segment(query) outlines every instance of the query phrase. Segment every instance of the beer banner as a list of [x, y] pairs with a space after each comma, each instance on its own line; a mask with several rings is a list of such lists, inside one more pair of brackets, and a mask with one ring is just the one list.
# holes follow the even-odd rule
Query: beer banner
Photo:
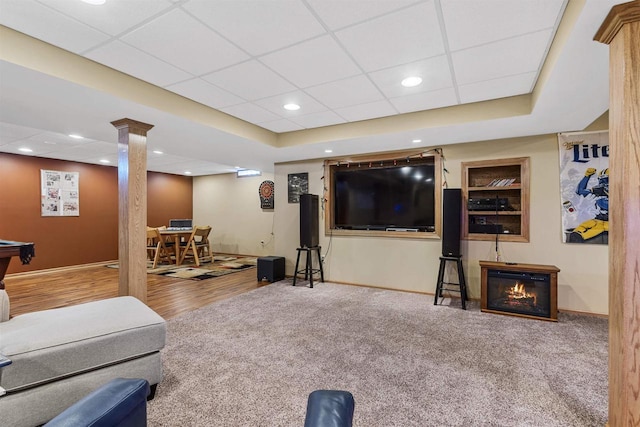
[[568, 133], [558, 133], [560, 167], [560, 184], [562, 208], [563, 243], [583, 243], [608, 244], [609, 145], [608, 136], [608, 131]]

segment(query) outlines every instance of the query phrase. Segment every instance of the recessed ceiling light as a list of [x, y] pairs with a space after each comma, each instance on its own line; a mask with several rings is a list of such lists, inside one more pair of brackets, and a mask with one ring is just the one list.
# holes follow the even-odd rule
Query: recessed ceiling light
[[98, 161], [101, 163], [107, 164], [112, 163], [109, 160], [105, 159], [102, 159]]
[[33, 150], [29, 148], [24, 147], [22, 148], [17, 149], [22, 152], [28, 153], [33, 152]]
[[106, 0], [81, 0], [81, 1], [91, 5], [102, 5], [106, 3]]
[[412, 143], [419, 143], [423, 141], [420, 139], [414, 139], [413, 138]]
[[159, 154], [164, 154], [163, 151], [158, 150], [154, 150], [153, 153], [157, 154], [161, 155]]
[[84, 139], [84, 137], [80, 135], [76, 134], [69, 134], [68, 136], [74, 139]]
[[422, 78], [421, 78], [417, 76], [412, 76], [406, 78], [402, 80], [401, 84], [405, 87], [414, 87], [420, 85], [422, 82]]
[[327, 149], [326, 148], [325, 153], [331, 153], [334, 151], [331, 149]]
[[44, 144], [56, 145], [57, 144], [56, 142], [48, 141], [44, 141]]
[[235, 169], [240, 169], [240, 166], [234, 166]]
[[186, 174], [184, 175], [191, 175], [192, 172], [188, 171], [183, 172]]
[[300, 109], [301, 108], [300, 105], [292, 103], [291, 103], [283, 105], [283, 108], [290, 111], [296, 111]]

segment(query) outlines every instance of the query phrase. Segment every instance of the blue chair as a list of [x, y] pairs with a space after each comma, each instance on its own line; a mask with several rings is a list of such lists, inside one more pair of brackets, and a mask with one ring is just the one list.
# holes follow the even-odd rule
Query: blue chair
[[102, 386], [71, 406], [44, 425], [48, 427], [79, 427], [83, 426], [102, 427], [141, 427], [147, 425], [147, 397], [150, 392], [149, 383], [143, 379], [129, 379], [117, 378]]

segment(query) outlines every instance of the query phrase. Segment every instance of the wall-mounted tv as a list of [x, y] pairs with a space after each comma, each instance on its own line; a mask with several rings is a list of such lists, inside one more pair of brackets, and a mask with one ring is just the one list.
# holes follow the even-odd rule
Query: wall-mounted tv
[[436, 216], [435, 197], [435, 166], [432, 158], [409, 163], [377, 167], [370, 165], [332, 166], [332, 193], [333, 225], [334, 229], [432, 232], [435, 231]]

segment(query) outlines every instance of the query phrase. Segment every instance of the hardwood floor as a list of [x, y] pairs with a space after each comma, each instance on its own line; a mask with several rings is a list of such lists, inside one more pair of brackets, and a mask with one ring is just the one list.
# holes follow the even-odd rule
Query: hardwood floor
[[[6, 290], [10, 298], [12, 316], [30, 312], [78, 304], [118, 296], [118, 270], [99, 265], [97, 266], [85, 266], [49, 272], [12, 275], [5, 277]], [[219, 277], [200, 281], [185, 279], [179, 279], [153, 274], [147, 274], [147, 305], [164, 318], [169, 319], [185, 312], [193, 310], [217, 301], [255, 289], [268, 283], [257, 281], [256, 269], [254, 268]]]

